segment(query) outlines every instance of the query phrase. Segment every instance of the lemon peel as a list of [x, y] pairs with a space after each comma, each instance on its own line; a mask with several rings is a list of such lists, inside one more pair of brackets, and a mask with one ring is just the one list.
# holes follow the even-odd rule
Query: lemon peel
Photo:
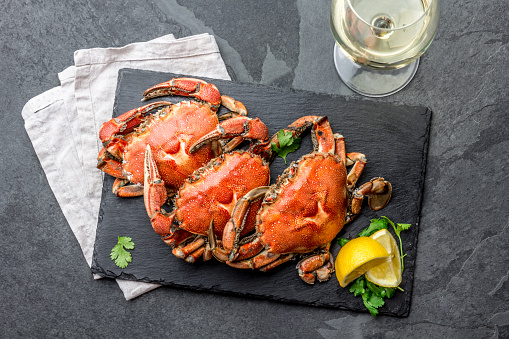
[[391, 257], [387, 250], [375, 239], [368, 237], [359, 237], [351, 240], [342, 247], [337, 256], [335, 262], [335, 269], [337, 278], [341, 287], [345, 287], [351, 282], [367, 272], [369, 270], [386, 262], [391, 259]]

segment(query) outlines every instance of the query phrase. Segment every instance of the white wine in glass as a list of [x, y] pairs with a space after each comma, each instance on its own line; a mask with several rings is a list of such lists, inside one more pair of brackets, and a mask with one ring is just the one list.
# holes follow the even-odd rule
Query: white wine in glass
[[355, 91], [366, 96], [379, 97], [392, 94], [405, 87], [415, 74], [419, 63], [419, 58], [426, 50], [431, 43], [437, 29], [439, 13], [439, 0], [332, 0], [330, 21], [332, 33], [336, 42], [334, 52], [334, 59], [338, 73], [345, 84]]

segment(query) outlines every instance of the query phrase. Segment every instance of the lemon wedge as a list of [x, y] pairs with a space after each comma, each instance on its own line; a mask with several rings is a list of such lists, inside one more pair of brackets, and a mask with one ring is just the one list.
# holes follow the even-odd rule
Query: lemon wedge
[[389, 254], [391, 259], [383, 264], [371, 268], [366, 271], [365, 275], [368, 280], [377, 285], [384, 287], [396, 287], [401, 283], [402, 277], [401, 261], [398, 247], [396, 241], [389, 231], [383, 229], [371, 235], [370, 237], [382, 245]]
[[376, 266], [386, 263], [391, 257], [387, 250], [375, 239], [368, 237], [359, 237], [348, 241], [340, 250], [335, 261], [335, 267], [336, 275], [341, 287], [345, 287], [351, 282], [359, 277], [369, 270]]

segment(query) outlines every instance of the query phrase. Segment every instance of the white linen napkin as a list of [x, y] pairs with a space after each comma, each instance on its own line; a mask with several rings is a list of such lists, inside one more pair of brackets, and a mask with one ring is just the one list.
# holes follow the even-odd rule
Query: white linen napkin
[[[87, 263], [91, 267], [100, 204], [103, 179], [103, 173], [96, 168], [98, 152], [102, 146], [97, 135], [101, 124], [111, 118], [116, 90], [118, 70], [122, 68], [129, 68], [156, 71], [161, 71], [230, 80], [214, 37], [207, 33], [179, 39], [175, 39], [173, 35], [168, 35], [146, 42], [133, 43], [119, 48], [98, 48], [79, 50], [74, 53], [75, 64], [58, 74], [61, 85], [51, 89], [29, 100], [22, 109], [22, 116], [25, 121], [25, 127], [52, 190], [70, 227], [77, 238]], [[117, 279], [116, 280], [126, 299], [130, 300], [160, 285]]]

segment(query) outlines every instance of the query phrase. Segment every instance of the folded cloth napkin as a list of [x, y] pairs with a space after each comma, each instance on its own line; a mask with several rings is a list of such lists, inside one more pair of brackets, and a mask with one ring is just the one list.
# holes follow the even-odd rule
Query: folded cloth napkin
[[[58, 74], [61, 85], [51, 89], [29, 100], [25, 105], [22, 111], [25, 127], [52, 190], [70, 227], [78, 240], [87, 263], [91, 267], [100, 204], [103, 179], [103, 173], [96, 168], [98, 152], [102, 146], [98, 137], [98, 132], [102, 123], [110, 119], [112, 114], [119, 68], [128, 68], [161, 71], [230, 80], [214, 37], [207, 33], [179, 39], [175, 39], [173, 35], [168, 35], [146, 42], [133, 43], [119, 48], [98, 48], [79, 50], [74, 53], [75, 64]], [[155, 284], [116, 279], [127, 301], [160, 286]]]

